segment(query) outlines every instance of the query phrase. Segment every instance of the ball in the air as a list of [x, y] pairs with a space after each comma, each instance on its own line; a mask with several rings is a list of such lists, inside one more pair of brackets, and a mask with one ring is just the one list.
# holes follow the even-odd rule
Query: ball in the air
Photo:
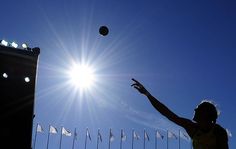
[[109, 31], [110, 30], [106, 27], [108, 26], [101, 26], [99, 29], [99, 33], [103, 36], [104, 36], [108, 35]]

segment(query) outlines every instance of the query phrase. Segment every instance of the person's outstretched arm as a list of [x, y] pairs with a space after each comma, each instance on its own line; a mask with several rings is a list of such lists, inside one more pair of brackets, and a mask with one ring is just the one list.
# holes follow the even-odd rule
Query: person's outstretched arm
[[191, 120], [183, 118], [180, 117], [173, 112], [169, 109], [162, 103], [149, 93], [141, 83], [134, 79], [131, 79], [135, 82], [130, 86], [132, 86], [137, 89], [140, 93], [146, 95], [149, 100], [155, 109], [160, 112], [160, 113], [166, 117], [171, 121], [185, 128], [191, 136], [193, 130], [194, 124]]

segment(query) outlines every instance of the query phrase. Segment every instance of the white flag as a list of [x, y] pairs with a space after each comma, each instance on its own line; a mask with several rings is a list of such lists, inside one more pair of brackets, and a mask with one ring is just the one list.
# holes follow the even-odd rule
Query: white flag
[[50, 128], [49, 133], [56, 134], [57, 133], [57, 129], [54, 127], [50, 125]]
[[88, 128], [86, 130], [86, 136], [89, 137], [89, 138], [91, 142], [91, 138]]
[[180, 131], [181, 133], [180, 134], [186, 138], [188, 141], [190, 137], [189, 138], [188, 134], [184, 133], [185, 132]]
[[100, 130], [98, 130], [98, 137], [101, 142], [102, 142], [102, 136], [100, 132]]
[[168, 138], [172, 138], [177, 139], [177, 137], [173, 132], [169, 131], [168, 132]]
[[75, 128], [74, 135], [74, 139], [77, 140], [78, 138], [77, 137], [78, 135]]
[[72, 133], [64, 128], [63, 126], [62, 129], [62, 135], [68, 136], [72, 136]]
[[141, 139], [140, 138], [140, 137], [134, 130], [133, 135], [133, 137], [137, 140]]
[[37, 128], [36, 131], [39, 132], [43, 132], [43, 129], [41, 125], [37, 124]]
[[147, 133], [145, 132], [147, 131], [144, 131], [144, 135], [145, 139], [147, 139], [149, 142], [149, 137]]
[[110, 130], [110, 134], [109, 138], [111, 142], [114, 141], [115, 138], [113, 134], [112, 133], [111, 128]]
[[121, 140], [124, 141], [126, 140], [126, 136], [123, 129], [121, 131]]
[[160, 138], [163, 139], [165, 137], [163, 135], [158, 132], [160, 131], [156, 131], [156, 138]]

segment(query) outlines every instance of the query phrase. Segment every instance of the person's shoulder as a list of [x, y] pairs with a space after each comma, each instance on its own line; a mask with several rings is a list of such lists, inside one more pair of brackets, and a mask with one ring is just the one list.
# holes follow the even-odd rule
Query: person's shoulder
[[214, 130], [217, 131], [222, 132], [226, 132], [226, 129], [221, 126], [222, 125], [216, 124], [215, 123]]
[[230, 148], [228, 146], [228, 135], [226, 129], [221, 126], [218, 124], [216, 124], [214, 128], [214, 133], [216, 137], [216, 139], [217, 145], [219, 149], [226, 149]]
[[218, 136], [222, 138], [223, 136], [223, 138], [227, 138], [227, 133], [226, 129], [221, 126], [222, 125], [216, 124], [215, 123], [214, 132], [217, 136]]

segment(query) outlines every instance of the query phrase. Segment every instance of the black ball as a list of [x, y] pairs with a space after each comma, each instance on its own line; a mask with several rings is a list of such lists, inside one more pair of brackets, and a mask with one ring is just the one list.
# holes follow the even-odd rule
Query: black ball
[[109, 31], [109, 29], [105, 26], [101, 26], [99, 29], [99, 33], [103, 36], [104, 36], [108, 35]]

